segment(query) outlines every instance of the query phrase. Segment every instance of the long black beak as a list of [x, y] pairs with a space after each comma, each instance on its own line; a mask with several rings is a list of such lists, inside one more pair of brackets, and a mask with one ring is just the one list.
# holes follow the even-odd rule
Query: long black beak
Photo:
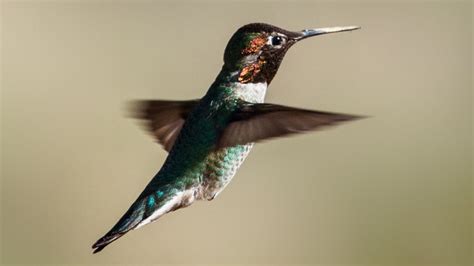
[[356, 30], [361, 28], [358, 26], [343, 26], [341, 27], [330, 27], [324, 28], [310, 29], [306, 29], [300, 32], [300, 36], [299, 36], [293, 39], [297, 41], [298, 41], [306, 38], [324, 34], [340, 32], [347, 31], [351, 31]]

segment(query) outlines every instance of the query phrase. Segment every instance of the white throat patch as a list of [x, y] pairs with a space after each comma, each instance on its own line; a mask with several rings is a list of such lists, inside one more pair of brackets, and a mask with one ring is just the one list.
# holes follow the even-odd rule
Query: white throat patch
[[260, 83], [238, 83], [236, 87], [236, 95], [241, 99], [248, 102], [257, 103], [263, 103], [267, 87], [267, 83], [266, 82], [262, 82]]

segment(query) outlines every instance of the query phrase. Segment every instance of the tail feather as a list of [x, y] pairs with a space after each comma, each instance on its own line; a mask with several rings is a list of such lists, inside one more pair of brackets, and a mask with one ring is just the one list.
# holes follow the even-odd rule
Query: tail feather
[[[111, 243], [121, 237], [129, 231], [137, 228], [156, 219], [165, 213], [173, 210], [180, 202], [176, 200], [176, 192], [170, 190], [165, 186], [160, 186], [162, 190], [154, 190], [149, 187], [147, 187], [143, 193], [139, 197], [111, 230], [96, 242], [92, 247], [94, 249], [93, 253], [99, 252]], [[167, 193], [162, 192], [163, 190]]]
[[92, 247], [94, 250], [93, 252], [94, 254], [99, 252], [103, 249], [108, 245], [122, 236], [127, 232], [119, 233], [110, 233], [110, 232], [98, 240]]
[[110, 231], [96, 242], [92, 247], [94, 249], [93, 253], [96, 253], [100, 251], [104, 248], [109, 244], [116, 240], [125, 234], [129, 231], [134, 229], [144, 218], [145, 207], [142, 200], [139, 199], [135, 202]]

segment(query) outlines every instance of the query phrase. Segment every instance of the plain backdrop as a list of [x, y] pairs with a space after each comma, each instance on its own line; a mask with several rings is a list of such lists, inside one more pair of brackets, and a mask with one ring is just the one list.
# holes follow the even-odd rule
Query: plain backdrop
[[[3, 263], [49, 264], [228, 263], [311, 263], [323, 265], [472, 265], [472, 14], [471, 1], [403, 2], [350, 1], [278, 2], [242, 1], [222, 2], [94, 1], [7, 1], [1, 5], [2, 141], [1, 199], [2, 247], [0, 256]], [[267, 102], [321, 110], [367, 115], [371, 118], [314, 133], [270, 141], [257, 145], [232, 182], [218, 198], [210, 202], [198, 202], [186, 209], [169, 214], [152, 224], [130, 233], [94, 256], [90, 246], [113, 225], [159, 169], [167, 154], [132, 120], [124, 117], [126, 102], [133, 99], [189, 99], [202, 97], [220, 69], [223, 51], [230, 36], [241, 25], [256, 21], [271, 23], [290, 30], [327, 26], [360, 25], [359, 31], [321, 36], [306, 40], [291, 48], [268, 91]]]

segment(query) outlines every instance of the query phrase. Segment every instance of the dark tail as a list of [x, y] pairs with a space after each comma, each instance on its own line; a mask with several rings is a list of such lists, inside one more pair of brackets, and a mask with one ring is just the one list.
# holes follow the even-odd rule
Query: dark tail
[[111, 231], [108, 233], [103, 237], [98, 240], [92, 247], [94, 250], [93, 252], [94, 254], [101, 251], [103, 249], [108, 245], [122, 236], [127, 232], [115, 233], [114, 233]]
[[173, 192], [165, 185], [155, 183], [155, 178], [150, 183], [138, 198], [112, 229], [95, 243], [92, 247], [94, 249], [93, 253], [99, 252], [111, 243], [121, 237], [129, 231], [134, 229], [144, 220], [151, 216], [156, 211], [161, 208], [167, 208], [162, 210], [163, 214], [172, 210], [175, 205], [168, 205], [170, 206], [163, 205], [167, 202], [176, 194]]
[[144, 218], [144, 213], [146, 207], [143, 200], [138, 199], [129, 209], [122, 217], [112, 229], [95, 243], [92, 247], [94, 249], [93, 253], [99, 252], [103, 249], [109, 244], [116, 240], [125, 234], [129, 231], [134, 229]]
[[142, 194], [132, 205], [128, 210], [111, 230], [91, 246], [94, 250], [95, 254], [103, 249], [109, 244], [113, 242], [118, 239], [129, 231], [134, 229], [156, 209], [158, 204], [146, 204], [151, 201], [149, 199], [155, 196], [152, 194], [147, 196]]

